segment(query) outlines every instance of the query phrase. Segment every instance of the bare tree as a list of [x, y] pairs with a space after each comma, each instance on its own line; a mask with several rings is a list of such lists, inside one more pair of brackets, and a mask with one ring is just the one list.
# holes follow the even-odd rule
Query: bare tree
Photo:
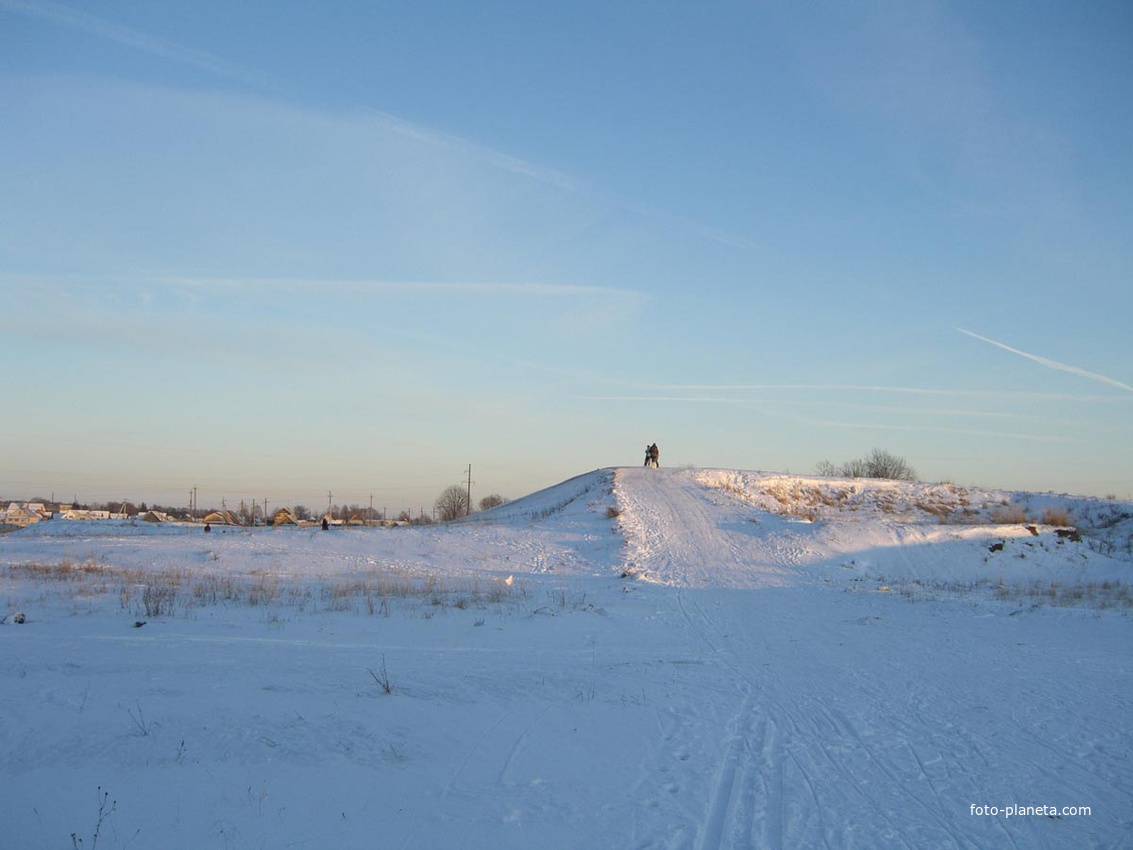
[[916, 481], [916, 473], [904, 458], [898, 457], [884, 450], [875, 448], [865, 459], [868, 471], [869, 477], [908, 481]]
[[908, 481], [916, 481], [916, 472], [905, 459], [894, 455], [886, 450], [875, 448], [866, 457], [848, 461], [839, 467], [827, 460], [821, 461], [817, 466], [817, 474], [825, 476], [833, 476], [855, 478], [873, 478]]
[[479, 502], [479, 509], [482, 511], [507, 503], [508, 499], [498, 494], [492, 494], [482, 498]]
[[441, 521], [450, 521], [463, 516], [469, 513], [469, 501], [467, 489], [464, 485], [451, 485], [442, 492], [435, 502], [436, 518]]
[[840, 469], [832, 462], [828, 460], [821, 460], [816, 466], [816, 474], [820, 476], [829, 477], [837, 477], [841, 475]]

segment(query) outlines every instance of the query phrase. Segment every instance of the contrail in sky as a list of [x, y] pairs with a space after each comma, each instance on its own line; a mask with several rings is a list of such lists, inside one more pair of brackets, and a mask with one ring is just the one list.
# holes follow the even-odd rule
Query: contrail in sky
[[44, 20], [83, 31], [91, 35], [170, 60], [189, 65], [251, 85], [271, 88], [271, 83], [262, 74], [223, 59], [213, 54], [149, 35], [70, 6], [50, 0], [0, 0], [0, 9]]
[[1133, 393], [1133, 386], [1106, 376], [1016, 349], [1005, 344], [964, 329], [957, 326], [956, 330], [964, 334], [1030, 360], [1048, 368], [1069, 373], [1128, 391]]

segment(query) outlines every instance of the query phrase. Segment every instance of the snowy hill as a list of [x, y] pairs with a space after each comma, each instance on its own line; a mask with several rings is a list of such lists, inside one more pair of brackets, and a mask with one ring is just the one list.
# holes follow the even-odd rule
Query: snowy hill
[[5, 801], [5, 844], [18, 847], [246, 847], [853, 848], [1116, 847], [1132, 833], [1133, 739], [1125, 719], [1133, 695], [1130, 544], [1133, 507], [1125, 503], [924, 484], [818, 478], [734, 470], [600, 469], [454, 524], [393, 529], [233, 529], [124, 523], [44, 523], [0, 537], [0, 678], [0, 793]]
[[805, 577], [839, 578], [827, 568], [836, 566], [852, 570], [853, 576], [924, 582], [1081, 582], [1129, 581], [1133, 552], [1133, 505], [1100, 500], [964, 488], [955, 485], [858, 479], [835, 479], [725, 470], [625, 470], [618, 470], [616, 495], [624, 509], [623, 524], [634, 552], [630, 562], [645, 575], [672, 585], [749, 587], [784, 584]]

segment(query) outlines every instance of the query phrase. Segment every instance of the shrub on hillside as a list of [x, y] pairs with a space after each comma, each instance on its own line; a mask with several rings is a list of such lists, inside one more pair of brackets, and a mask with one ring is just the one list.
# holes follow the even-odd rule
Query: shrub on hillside
[[1010, 524], [1023, 524], [1030, 521], [1023, 507], [1013, 503], [1005, 503], [994, 508], [991, 513], [991, 519], [994, 523], [1003, 525]]
[[831, 477], [872, 478], [908, 481], [917, 481], [916, 472], [905, 459], [894, 455], [885, 450], [875, 448], [866, 457], [848, 461], [839, 466], [823, 459], [817, 466], [817, 474]]
[[1074, 525], [1068, 510], [1064, 507], [1049, 506], [1043, 510], [1041, 521], [1044, 525], [1066, 527]]

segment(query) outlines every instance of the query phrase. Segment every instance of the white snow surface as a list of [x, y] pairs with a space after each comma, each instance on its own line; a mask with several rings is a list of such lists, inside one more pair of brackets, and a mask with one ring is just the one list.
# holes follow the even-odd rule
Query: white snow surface
[[[0, 845], [15, 848], [697, 848], [1118, 848], [1133, 844], [1133, 623], [1128, 595], [1133, 573], [1133, 504], [924, 484], [819, 478], [732, 470], [623, 468], [596, 471], [460, 522], [440, 526], [361, 529], [248, 529], [120, 522], [48, 522], [0, 536]], [[1077, 535], [1042, 522], [1069, 516]], [[1047, 807], [1009, 816], [1009, 806]]]

